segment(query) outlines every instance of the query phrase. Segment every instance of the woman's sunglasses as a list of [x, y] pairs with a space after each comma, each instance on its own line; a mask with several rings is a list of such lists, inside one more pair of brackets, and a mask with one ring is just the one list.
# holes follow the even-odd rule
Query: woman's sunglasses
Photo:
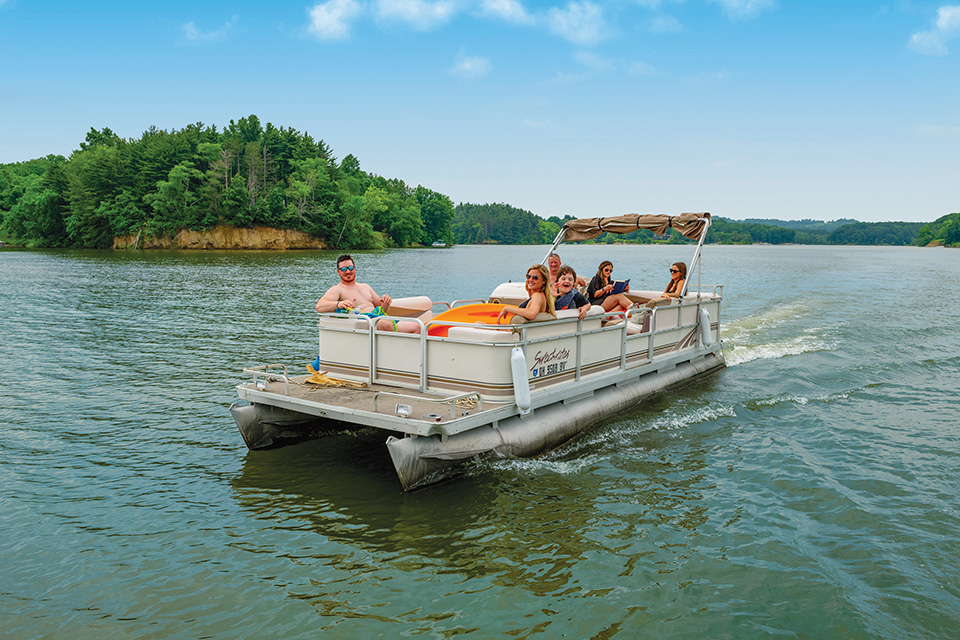
[[669, 269], [670, 273], [680, 273], [680, 271], [676, 269]]
[[525, 279], [536, 281], [540, 279], [540, 276], [535, 274], [531, 275], [532, 274], [527, 274]]
[[354, 265], [350, 265], [350, 266], [341, 267], [337, 268], [342, 272], [346, 273], [347, 272], [354, 271], [355, 267]]

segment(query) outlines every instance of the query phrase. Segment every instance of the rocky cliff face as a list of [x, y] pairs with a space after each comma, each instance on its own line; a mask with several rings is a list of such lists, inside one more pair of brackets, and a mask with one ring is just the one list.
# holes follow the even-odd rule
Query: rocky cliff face
[[231, 250], [250, 249], [255, 250], [326, 249], [326, 243], [301, 231], [264, 227], [240, 228], [224, 225], [220, 225], [203, 232], [182, 230], [172, 237], [157, 237], [130, 235], [114, 238], [113, 249], [212, 249]]

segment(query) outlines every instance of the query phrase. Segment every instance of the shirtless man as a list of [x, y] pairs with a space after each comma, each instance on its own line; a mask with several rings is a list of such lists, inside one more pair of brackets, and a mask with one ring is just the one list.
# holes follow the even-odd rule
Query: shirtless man
[[[376, 313], [379, 307], [382, 316], [387, 313], [393, 299], [388, 295], [379, 296], [368, 284], [356, 282], [356, 267], [351, 255], [343, 254], [337, 260], [336, 267], [340, 282], [330, 288], [317, 303], [315, 308], [318, 313], [340, 312], [345, 313]], [[419, 333], [419, 324], [411, 322], [398, 322], [394, 326], [394, 321], [383, 319], [377, 322], [377, 329], [384, 331], [398, 331], [410, 333]]]

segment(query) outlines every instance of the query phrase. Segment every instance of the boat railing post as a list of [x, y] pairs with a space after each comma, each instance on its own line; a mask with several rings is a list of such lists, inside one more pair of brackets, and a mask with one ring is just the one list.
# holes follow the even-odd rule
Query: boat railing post
[[652, 361], [654, 353], [657, 318], [657, 307], [655, 307], [651, 310], [650, 319], [650, 326], [648, 342], [648, 359]]
[[720, 326], [721, 319], [722, 297], [722, 285], [714, 286], [714, 297], [716, 301], [716, 315], [717, 313], [716, 321], [718, 329], [717, 331], [718, 341], [720, 336], [721, 330], [721, 324]]
[[578, 316], [577, 323], [576, 344], [577, 352], [576, 359], [575, 380], [578, 381], [581, 379], [582, 353], [582, 340], [583, 322]]
[[623, 312], [623, 325], [620, 329], [620, 370], [623, 371], [627, 369], [627, 325], [630, 321], [630, 310], [628, 309]]
[[370, 359], [368, 369], [368, 380], [370, 387], [374, 384], [377, 376], [376, 372], [377, 352], [377, 343], [376, 338], [375, 325], [372, 318], [366, 317], [368, 323], [369, 349]]
[[[699, 289], [698, 290], [696, 309], [696, 318], [699, 324], [703, 310], [703, 307]], [[697, 330], [697, 339], [698, 347], [703, 347], [702, 332]]]
[[427, 334], [426, 326], [418, 317], [416, 320], [420, 326], [419, 336], [420, 342], [420, 364], [419, 368], [420, 378], [419, 390], [422, 394], [426, 391], [428, 375], [427, 368]]

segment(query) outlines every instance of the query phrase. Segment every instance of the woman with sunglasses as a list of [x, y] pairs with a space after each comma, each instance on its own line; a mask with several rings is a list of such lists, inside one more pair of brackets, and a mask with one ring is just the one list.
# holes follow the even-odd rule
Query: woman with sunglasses
[[525, 287], [529, 297], [518, 306], [507, 305], [500, 310], [497, 321], [498, 325], [504, 316], [511, 314], [521, 317], [528, 321], [549, 319], [540, 316], [546, 314], [555, 318], [554, 297], [549, 282], [549, 272], [546, 266], [538, 264], [527, 269]]
[[680, 298], [682, 292], [684, 287], [687, 271], [687, 267], [684, 262], [675, 262], [670, 269], [670, 280], [663, 294], [663, 297], [676, 298]]
[[[622, 311], [630, 308], [633, 303], [622, 293], [613, 294], [614, 284], [611, 280], [613, 266], [610, 261], [602, 261], [596, 275], [592, 278], [587, 290], [587, 298], [591, 304], [601, 306], [606, 312], [617, 311]], [[629, 284], [624, 290], [629, 292]]]

